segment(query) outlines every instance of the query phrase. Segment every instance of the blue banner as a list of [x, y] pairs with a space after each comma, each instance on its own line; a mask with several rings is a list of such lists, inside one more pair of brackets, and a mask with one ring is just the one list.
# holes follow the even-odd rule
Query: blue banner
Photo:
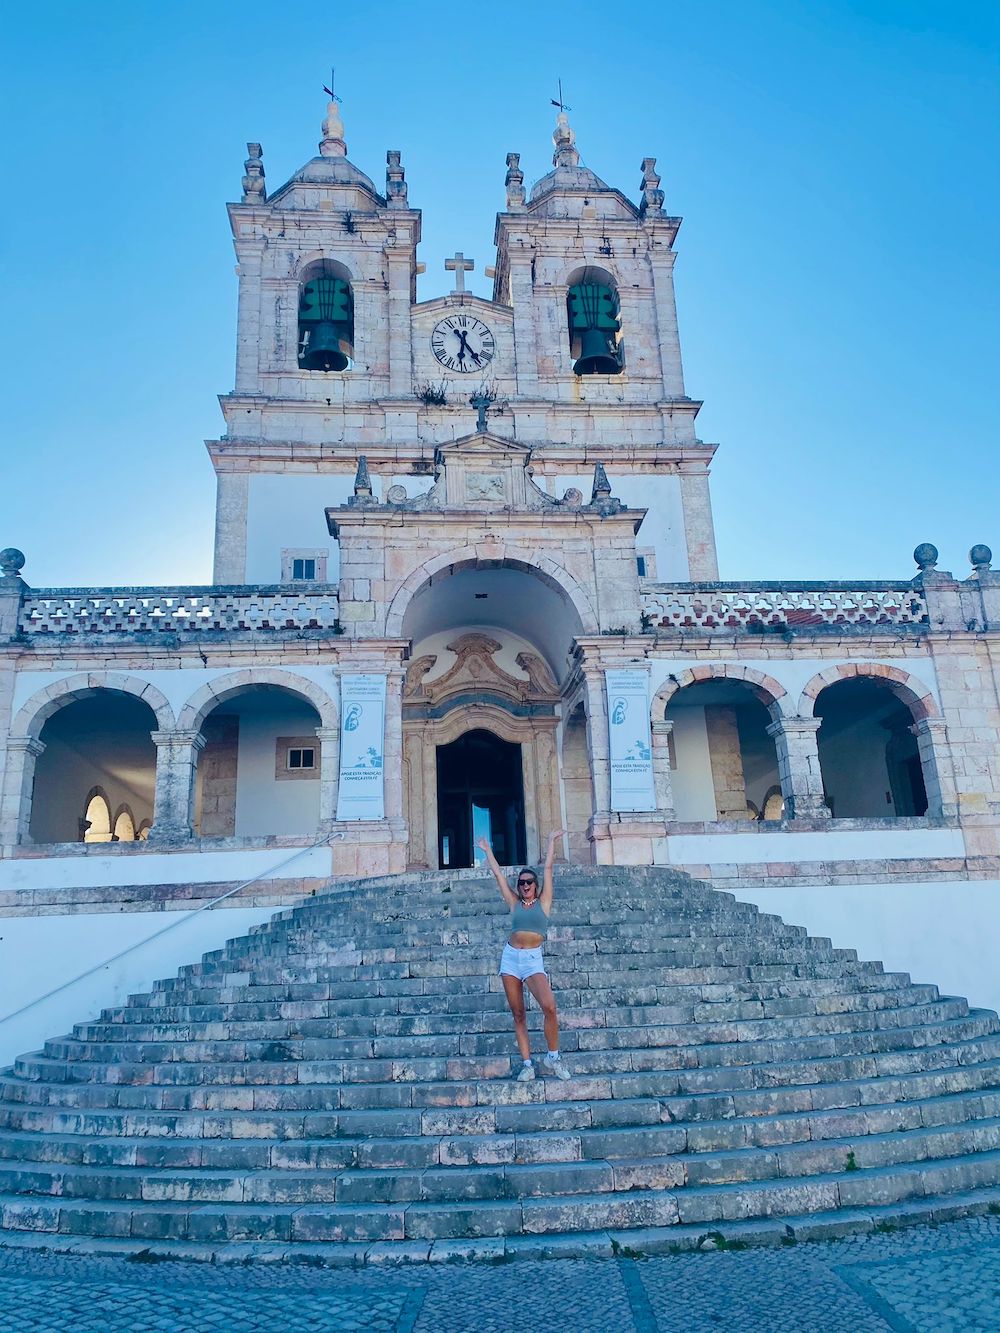
[[384, 731], [386, 680], [384, 675], [341, 676], [341, 730], [340, 763], [337, 815], [338, 821], [384, 819]]
[[653, 775], [649, 705], [649, 676], [647, 670], [613, 669], [605, 672], [609, 734], [611, 809], [618, 812], [650, 812], [656, 809]]

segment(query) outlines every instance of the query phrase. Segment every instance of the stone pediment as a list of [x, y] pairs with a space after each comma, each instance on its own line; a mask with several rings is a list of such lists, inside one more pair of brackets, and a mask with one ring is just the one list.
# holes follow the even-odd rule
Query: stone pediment
[[436, 655], [426, 655], [416, 658], [409, 664], [404, 685], [404, 698], [407, 702], [436, 703], [454, 695], [472, 692], [498, 695], [519, 703], [556, 703], [559, 698], [558, 686], [547, 663], [537, 654], [522, 651], [516, 658], [517, 664], [526, 675], [526, 680], [515, 677], [503, 669], [495, 659], [502, 646], [498, 641], [483, 633], [472, 631], [447, 644], [448, 650], [456, 655], [456, 660], [444, 674], [428, 683], [426, 679], [437, 663]]

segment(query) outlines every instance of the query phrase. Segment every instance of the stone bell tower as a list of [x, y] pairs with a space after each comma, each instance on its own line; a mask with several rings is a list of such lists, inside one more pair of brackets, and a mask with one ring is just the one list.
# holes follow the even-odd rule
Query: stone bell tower
[[637, 205], [582, 164], [565, 108], [560, 108], [553, 137], [553, 168], [527, 192], [517, 152], [507, 155], [506, 208], [496, 222], [497, 256], [494, 299], [512, 307], [517, 358], [516, 430], [520, 439], [551, 439], [545, 458], [551, 468], [564, 452], [566, 476], [573, 470], [563, 440], [584, 447], [587, 457], [601, 456], [619, 493], [631, 503], [649, 505], [653, 512], [647, 530], [659, 548], [659, 577], [706, 579], [718, 576], [707, 472], [716, 447], [697, 440], [694, 422], [702, 403], [687, 396], [683, 377], [673, 279], [674, 245], [681, 219], [667, 215], [654, 157], [642, 159], [641, 199]]
[[318, 153], [275, 192], [267, 194], [261, 146], [249, 143], [241, 202], [229, 205], [239, 282], [235, 388], [220, 399], [226, 423], [226, 435], [207, 444], [219, 479], [215, 577], [217, 582], [279, 582], [279, 542], [274, 540], [265, 558], [247, 547], [247, 531], [256, 505], [262, 514], [285, 513], [287, 530], [308, 527], [307, 511], [322, 536], [322, 508], [331, 496], [318, 490], [310, 500], [292, 495], [302, 470], [328, 466], [343, 442], [345, 486], [361, 445], [386, 436], [392, 401], [412, 397], [411, 308], [415, 298], [420, 212], [410, 208], [399, 151], [388, 151], [384, 194], [348, 157], [339, 102], [329, 101]]

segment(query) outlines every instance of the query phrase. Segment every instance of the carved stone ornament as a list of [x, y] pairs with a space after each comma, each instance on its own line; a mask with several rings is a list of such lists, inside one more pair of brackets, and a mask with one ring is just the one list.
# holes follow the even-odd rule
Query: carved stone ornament
[[486, 634], [471, 631], [446, 645], [457, 659], [441, 677], [428, 683], [426, 677], [438, 659], [430, 655], [417, 658], [410, 664], [404, 685], [405, 698], [437, 702], [456, 694], [471, 692], [499, 695], [517, 702], [555, 702], [559, 696], [558, 687], [546, 663], [534, 653], [521, 653], [516, 660], [529, 679], [519, 679], [505, 671], [494, 658], [503, 645]]

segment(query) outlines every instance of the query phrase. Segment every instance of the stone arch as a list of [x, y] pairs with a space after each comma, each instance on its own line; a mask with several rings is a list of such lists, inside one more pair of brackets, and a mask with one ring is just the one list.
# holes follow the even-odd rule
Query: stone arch
[[336, 259], [321, 249], [306, 251], [299, 255], [292, 274], [298, 283], [307, 280], [310, 273], [320, 271], [321, 266], [327, 266], [330, 272], [342, 277], [353, 285], [363, 281], [363, 275], [357, 267], [348, 261], [352, 258], [349, 254], [339, 255]]
[[501, 543], [489, 546], [489, 554], [474, 546], [458, 548], [430, 559], [413, 571], [397, 590], [387, 610], [385, 632], [388, 637], [401, 637], [405, 614], [413, 599], [437, 574], [447, 571], [456, 573], [469, 568], [506, 568], [519, 570], [539, 579], [571, 603], [580, 622], [580, 633], [593, 635], [599, 633], [598, 621], [588, 594], [576, 579], [562, 566], [548, 556], [530, 549]]
[[915, 722], [940, 717], [940, 711], [929, 687], [910, 673], [900, 668], [887, 666], [883, 664], [861, 662], [834, 665], [813, 676], [803, 689], [799, 700], [798, 715], [804, 717], [813, 716], [817, 699], [824, 689], [841, 681], [858, 677], [868, 677], [886, 684], [913, 715]]
[[680, 674], [669, 678], [656, 692], [652, 701], [651, 711], [652, 719], [658, 722], [664, 719], [667, 707], [674, 696], [685, 687], [708, 680], [723, 679], [744, 682], [750, 687], [754, 695], [768, 710], [774, 722], [786, 714], [786, 704], [781, 702], [789, 697], [784, 687], [774, 678], [742, 664], [714, 664], [703, 664], [683, 670]]
[[312, 680], [283, 669], [257, 667], [227, 673], [209, 682], [194, 693], [183, 706], [178, 714], [177, 729], [183, 731], [198, 731], [205, 719], [212, 710], [227, 699], [253, 686], [270, 686], [286, 690], [301, 697], [315, 708], [323, 727], [337, 727], [337, 707], [331, 695]]
[[10, 735], [14, 737], [37, 739], [46, 721], [61, 708], [75, 700], [93, 695], [102, 689], [134, 696], [149, 706], [155, 715], [158, 729], [164, 731], [173, 730], [175, 725], [174, 713], [165, 696], [152, 684], [138, 677], [112, 672], [88, 672], [67, 677], [51, 683], [31, 696], [12, 721]]

